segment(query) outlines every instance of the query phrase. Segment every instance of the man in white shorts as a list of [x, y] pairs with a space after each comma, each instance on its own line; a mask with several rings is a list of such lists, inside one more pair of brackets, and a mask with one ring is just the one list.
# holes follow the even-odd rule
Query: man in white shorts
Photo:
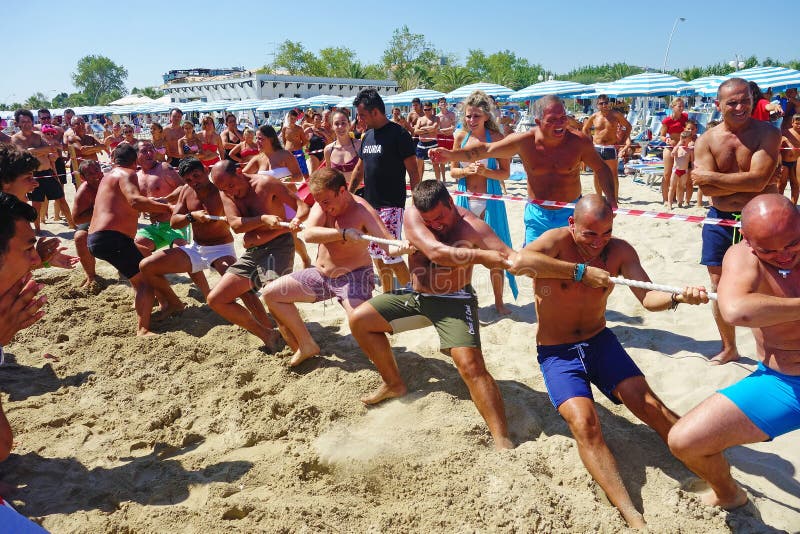
[[[197, 158], [186, 158], [180, 162], [178, 172], [187, 184], [180, 192], [170, 219], [170, 225], [176, 229], [181, 229], [191, 224], [193, 239], [188, 245], [160, 250], [140, 262], [140, 270], [159, 298], [166, 305], [161, 311], [164, 317], [181, 311], [185, 306], [170, 287], [169, 281], [165, 278], [165, 274], [186, 272], [199, 273], [213, 266], [220, 274], [224, 274], [228, 267], [236, 261], [233, 238], [225, 216], [219, 190], [209, 179], [207, 170]], [[200, 288], [206, 298], [210, 290], [205, 277], [201, 276]]]

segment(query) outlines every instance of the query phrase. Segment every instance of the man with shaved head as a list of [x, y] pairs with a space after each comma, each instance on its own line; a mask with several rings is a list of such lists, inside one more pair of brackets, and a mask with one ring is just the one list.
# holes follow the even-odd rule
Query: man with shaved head
[[709, 483], [712, 491], [702, 497], [705, 503], [731, 509], [746, 502], [748, 497], [732, 478], [729, 465], [721, 452], [735, 445], [767, 441], [800, 427], [800, 297], [800, 215], [792, 202], [780, 194], [764, 194], [752, 199], [742, 211], [742, 227], [743, 241], [731, 247], [725, 255], [718, 290], [718, 305], [723, 318], [732, 325], [750, 327], [754, 334], [759, 364], [753, 373], [731, 386], [718, 391], [684, 416], [673, 428], [669, 435], [669, 447], [687, 466]]
[[[704, 195], [711, 197], [711, 206], [708, 213], [709, 217], [733, 220], [738, 218], [745, 204], [760, 193], [777, 193], [777, 183], [772, 178], [778, 164], [781, 139], [780, 131], [768, 123], [750, 117], [753, 104], [748, 82], [740, 78], [733, 78], [722, 83], [718, 89], [717, 106], [722, 114], [723, 122], [700, 137], [695, 145], [694, 168], [691, 174], [693, 182]], [[734, 227], [717, 225], [704, 225], [702, 232], [703, 245], [700, 263], [707, 266], [713, 291], [719, 282], [723, 257], [730, 246], [741, 238]], [[722, 341], [722, 351], [712, 359], [713, 363], [722, 364], [739, 359], [735, 338], [735, 328], [720, 315], [718, 305], [714, 301], [712, 310]]]
[[[510, 270], [515, 274], [534, 277], [535, 303], [539, 326], [537, 333], [538, 359], [551, 401], [568, 425], [577, 443], [580, 456], [585, 466], [632, 528], [645, 526], [643, 516], [635, 507], [623, 483], [614, 458], [603, 438], [590, 386], [591, 382], [615, 404], [624, 404], [641, 420], [655, 430], [666, 441], [668, 433], [679, 417], [664, 405], [650, 388], [642, 373], [607, 326], [605, 316], [608, 298], [613, 288], [609, 276], [623, 276], [632, 280], [649, 281], [636, 252], [626, 241], [612, 237], [613, 213], [608, 200], [590, 193], [579, 200], [567, 227], [550, 230], [519, 252]], [[674, 309], [681, 303], [697, 304], [708, 301], [704, 287], [687, 287], [678, 295], [631, 287], [633, 293], [646, 309], [653, 311]]]
[[[591, 139], [579, 131], [567, 128], [568, 120], [563, 102], [556, 95], [548, 95], [536, 101], [533, 107], [533, 113], [536, 126], [527, 132], [510, 135], [496, 142], [471, 144], [468, 148], [453, 150], [438, 148], [429, 150], [433, 163], [448, 161], [477, 161], [484, 158], [510, 158], [519, 153], [527, 176], [528, 194], [530, 200], [551, 200], [563, 202], [575, 202], [581, 195], [580, 167], [585, 164], [595, 169], [602, 190], [612, 207], [616, 208], [616, 199], [612, 174], [594, 149]], [[525, 245], [531, 242], [548, 230], [567, 226], [572, 209], [538, 205], [529, 201], [525, 208]]]

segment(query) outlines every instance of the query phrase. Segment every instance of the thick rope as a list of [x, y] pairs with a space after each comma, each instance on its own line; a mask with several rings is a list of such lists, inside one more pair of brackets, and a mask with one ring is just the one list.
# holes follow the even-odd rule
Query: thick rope
[[[360, 238], [367, 241], [372, 242], [379, 244], [392, 245], [399, 247], [403, 247], [404, 243], [398, 240], [394, 240], [376, 237], [365, 234], [360, 234]], [[292, 224], [285, 222], [279, 222], [278, 225], [282, 227], [290, 228]], [[301, 230], [305, 229], [305, 225], [301, 224], [300, 227]]]
[[[609, 280], [615, 284], [622, 285], [644, 289], [660, 291], [675, 294], [682, 294], [683, 290], [682, 288], [634, 280], [627, 279], [622, 277], [610, 277]], [[709, 292], [707, 293], [709, 300], [717, 300], [717, 294], [713, 292]]]

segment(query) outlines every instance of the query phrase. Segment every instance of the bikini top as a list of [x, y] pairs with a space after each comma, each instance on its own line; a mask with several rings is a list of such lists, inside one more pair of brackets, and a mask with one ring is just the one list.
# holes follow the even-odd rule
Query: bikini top
[[240, 157], [247, 157], [255, 155], [260, 151], [258, 149], [250, 148], [249, 147], [244, 149], [240, 150], [240, 154], [239, 152]]
[[[331, 162], [330, 167], [335, 170], [342, 172], [352, 172], [354, 169], [359, 159], [357, 153], [351, 160], [347, 162], [342, 164], [338, 164]], [[355, 152], [354, 142], [351, 138], [351, 145]]]
[[217, 149], [218, 148], [216, 144], [206, 143], [202, 143], [202, 149], [208, 151], [216, 151]]

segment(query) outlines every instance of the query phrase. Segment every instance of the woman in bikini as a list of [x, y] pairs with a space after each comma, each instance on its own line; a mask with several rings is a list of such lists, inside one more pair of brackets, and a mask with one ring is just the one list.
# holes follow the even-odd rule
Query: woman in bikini
[[189, 120], [184, 120], [181, 125], [181, 127], [184, 133], [184, 137], [180, 138], [178, 142], [178, 154], [181, 159], [192, 156], [200, 158], [199, 157], [201, 150], [200, 146], [201, 142], [199, 138], [195, 133], [194, 128], [194, 123]]
[[117, 122], [112, 125], [110, 135], [107, 135], [104, 140], [104, 144], [106, 145], [109, 155], [120, 143], [124, 141], [124, 137], [122, 134], [122, 129], [120, 123]]
[[332, 135], [323, 122], [321, 114], [315, 112], [312, 120], [311, 127], [306, 132], [309, 138], [309, 144], [308, 151], [310, 158], [311, 168], [311, 172], [317, 169], [322, 163], [324, 159], [323, 152], [325, 147]]
[[225, 157], [225, 155], [220, 135], [216, 133], [216, 127], [213, 117], [208, 115], [202, 118], [201, 123], [202, 129], [198, 136], [200, 143], [201, 150], [198, 157], [203, 164], [207, 169]]
[[[299, 182], [303, 180], [303, 175], [296, 158], [291, 152], [283, 148], [276, 132], [271, 125], [261, 125], [254, 136], [259, 153], [252, 157], [242, 170], [243, 174], [266, 174], [270, 173], [282, 180], [286, 186], [291, 192], [296, 193], [297, 189], [293, 182]], [[300, 257], [305, 269], [311, 266], [311, 261], [303, 241], [293, 234], [294, 238], [295, 251]], [[286, 205], [286, 221], [291, 220], [296, 213]]]
[[155, 159], [160, 162], [167, 162], [166, 151], [166, 139], [163, 131], [163, 127], [157, 122], [152, 122], [150, 125], [150, 130], [152, 138], [152, 143], [155, 149], [156, 153]]
[[[350, 135], [351, 131], [349, 118], [346, 113], [339, 109], [333, 111], [331, 116], [334, 136], [335, 140], [324, 148], [324, 159], [328, 167], [339, 171], [344, 175], [349, 187], [352, 172], [356, 165], [359, 159], [358, 153], [361, 145], [361, 139], [355, 139]], [[363, 197], [363, 185], [355, 194]]]
[[684, 112], [685, 106], [684, 102], [682, 98], [675, 98], [671, 104], [672, 114], [663, 119], [659, 137], [667, 143], [667, 147], [664, 148], [663, 155], [664, 173], [662, 181], [662, 199], [665, 207], [669, 207], [669, 205], [674, 199], [669, 198], [670, 184], [673, 168], [673, 148], [677, 142], [681, 133], [685, 128], [688, 118], [688, 114]]
[[[461, 129], [454, 133], [454, 145], [462, 148], [483, 142], [494, 142], [504, 138], [492, 113], [493, 107], [489, 96], [481, 91], [475, 91], [464, 102], [465, 113]], [[502, 194], [501, 182], [510, 176], [510, 158], [490, 158], [471, 163], [463, 162], [458, 166], [453, 165], [450, 171], [451, 177], [458, 180], [458, 190], [472, 193], [489, 194]], [[456, 204], [467, 209], [490, 225], [501, 239], [509, 245], [510, 239], [505, 204], [499, 200], [475, 199], [459, 195], [456, 199]], [[503, 300], [503, 269], [491, 269], [490, 275], [495, 301], [495, 307], [499, 315], [506, 315], [512, 312], [505, 306]], [[513, 292], [516, 287], [510, 276]]]
[[[228, 114], [225, 119], [226, 127], [220, 135], [225, 156], [225, 159], [232, 159], [239, 162], [229, 155], [237, 145], [241, 144], [244, 140], [243, 133], [238, 130], [236, 117], [232, 114]], [[251, 137], [251, 144], [254, 144]]]
[[243, 141], [230, 150], [228, 158], [241, 164], [246, 164], [255, 156], [260, 152], [255, 140], [255, 135], [253, 130], [246, 127], [242, 135]]

